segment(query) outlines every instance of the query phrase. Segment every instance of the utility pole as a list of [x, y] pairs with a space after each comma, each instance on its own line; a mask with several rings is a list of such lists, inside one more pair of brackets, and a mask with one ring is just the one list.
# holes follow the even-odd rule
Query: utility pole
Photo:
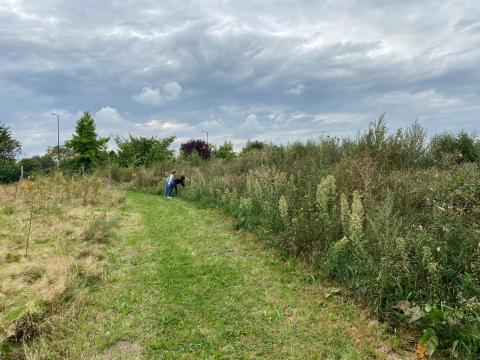
[[209, 142], [208, 137], [208, 131], [201, 130], [202, 133], [206, 133], [206, 137], [207, 149], [208, 147]]
[[57, 164], [59, 167], [60, 163], [60, 149], [59, 132], [59, 115], [55, 113], [51, 113], [52, 116], [56, 116], [57, 118]]

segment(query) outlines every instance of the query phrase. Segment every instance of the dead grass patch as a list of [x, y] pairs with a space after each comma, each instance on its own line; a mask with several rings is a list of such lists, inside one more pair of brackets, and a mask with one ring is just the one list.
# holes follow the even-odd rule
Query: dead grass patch
[[[101, 283], [103, 276], [102, 271], [103, 263], [107, 249], [104, 244], [113, 235], [119, 215], [118, 206], [126, 200], [123, 193], [95, 179], [64, 179], [61, 174], [55, 174], [51, 177], [7, 186], [0, 186], [0, 269], [0, 358], [14, 358], [23, 352], [27, 342], [51, 328], [55, 322], [61, 321], [81, 300], [82, 295], [88, 287]], [[98, 222], [92, 227], [92, 219], [98, 219], [100, 214], [104, 214], [100, 219], [105, 222]], [[91, 241], [81, 241], [89, 230]], [[30, 229], [29, 223], [32, 206], [34, 210]], [[27, 239], [29, 240], [27, 254], [25, 250]]]

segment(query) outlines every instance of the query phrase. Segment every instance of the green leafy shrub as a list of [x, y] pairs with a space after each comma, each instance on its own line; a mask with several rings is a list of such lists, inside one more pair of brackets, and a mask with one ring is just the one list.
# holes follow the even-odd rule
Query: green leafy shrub
[[[421, 337], [418, 350], [426, 353], [452, 354], [461, 358], [477, 358], [480, 353], [479, 325], [480, 309], [478, 302], [480, 295], [480, 181], [478, 139], [462, 134], [446, 138], [435, 138], [427, 145], [425, 130], [417, 123], [405, 130], [390, 133], [382, 116], [364, 133], [352, 139], [321, 138], [318, 142], [294, 143], [287, 146], [262, 145], [243, 152], [229, 161], [216, 159], [193, 166], [186, 161], [177, 163], [175, 167], [190, 176], [190, 184], [184, 196], [194, 201], [223, 208], [237, 219], [240, 226], [256, 231], [287, 256], [298, 256], [317, 265], [318, 269], [356, 292], [369, 302], [377, 316], [395, 326], [418, 326]], [[155, 177], [156, 167], [136, 173], [141, 178]], [[445, 159], [457, 150], [463, 154], [461, 158]], [[409, 303], [408, 311], [398, 308], [399, 301]]]

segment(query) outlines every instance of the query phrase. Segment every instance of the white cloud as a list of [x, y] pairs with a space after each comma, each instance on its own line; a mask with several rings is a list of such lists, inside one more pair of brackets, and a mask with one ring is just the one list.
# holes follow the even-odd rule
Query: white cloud
[[108, 106], [102, 108], [94, 114], [94, 118], [98, 127], [107, 127], [111, 129], [118, 129], [118, 126], [127, 123], [121, 116], [116, 109]]
[[152, 130], [171, 131], [173, 131], [190, 130], [194, 128], [188, 124], [172, 121], [153, 119], [143, 125], [138, 125], [141, 127], [147, 128]]
[[319, 113], [313, 115], [313, 122], [316, 123], [325, 125], [328, 124], [342, 124], [355, 123], [359, 123], [366, 120], [366, 115], [359, 113]]
[[[43, 0], [32, 1], [0, 0], [0, 121], [8, 122], [24, 144], [24, 151], [30, 154], [41, 152], [56, 139], [56, 123], [47, 110], [51, 108], [63, 109], [73, 115], [71, 119], [61, 116], [61, 139], [67, 139], [73, 132], [78, 110], [93, 109], [101, 135], [134, 133], [143, 137], [152, 134], [174, 134], [182, 137], [199, 136], [199, 130], [208, 130], [211, 139], [264, 137], [289, 142], [324, 130], [331, 134], [365, 128], [370, 120], [385, 112], [391, 127], [406, 126], [417, 117], [433, 133], [448, 129], [478, 130], [480, 59], [480, 10], [477, 0], [440, 2], [436, 0], [389, 2], [375, 0], [323, 2], [304, 0], [278, 2], [194, 0], [186, 7], [177, 1], [95, 2], [95, 10], [78, 17], [83, 5], [78, 2]], [[42, 143], [34, 133], [42, 133]]]
[[224, 121], [220, 119], [212, 119], [214, 120], [209, 120], [203, 121], [198, 124], [198, 128], [201, 129], [212, 129], [214, 130], [223, 129], [225, 125]]
[[259, 131], [264, 130], [264, 126], [259, 122], [256, 114], [250, 114], [245, 120], [239, 127], [240, 130], [253, 131]]
[[162, 86], [158, 88], [144, 87], [140, 93], [136, 95], [133, 95], [133, 99], [139, 103], [157, 106], [160, 106], [166, 103], [174, 100], [178, 98], [183, 89], [179, 83], [172, 81], [174, 82], [169, 82]]
[[286, 94], [293, 95], [300, 95], [304, 93], [306, 89], [306, 87], [302, 84], [298, 84], [297, 86], [286, 91], [285, 92]]
[[434, 89], [427, 89], [429, 90], [418, 92], [400, 91], [396, 91], [374, 96], [370, 96], [367, 100], [372, 103], [383, 105], [392, 105], [405, 106], [420, 105], [425, 107], [440, 108], [445, 108], [458, 107], [463, 105], [464, 101], [458, 98], [445, 96], [439, 93]]

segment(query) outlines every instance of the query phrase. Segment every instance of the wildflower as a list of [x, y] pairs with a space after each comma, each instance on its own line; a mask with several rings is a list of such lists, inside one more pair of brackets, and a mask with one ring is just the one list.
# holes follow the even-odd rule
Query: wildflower
[[278, 205], [280, 215], [282, 219], [286, 220], [288, 217], [288, 204], [286, 198], [282, 195], [279, 200]]
[[363, 227], [364, 217], [365, 215], [363, 205], [362, 205], [360, 193], [358, 191], [354, 191], [353, 194], [352, 206], [351, 211], [349, 225], [349, 233], [350, 239], [354, 242], [358, 242], [362, 240], [364, 236]]
[[317, 204], [319, 208], [323, 218], [325, 222], [329, 222], [330, 218], [331, 208], [332, 210], [334, 200], [336, 195], [336, 188], [335, 179], [332, 175], [328, 175], [317, 187], [316, 198]]
[[263, 197], [263, 190], [260, 181], [257, 179], [253, 179], [252, 181], [253, 193], [256, 199], [261, 200]]

